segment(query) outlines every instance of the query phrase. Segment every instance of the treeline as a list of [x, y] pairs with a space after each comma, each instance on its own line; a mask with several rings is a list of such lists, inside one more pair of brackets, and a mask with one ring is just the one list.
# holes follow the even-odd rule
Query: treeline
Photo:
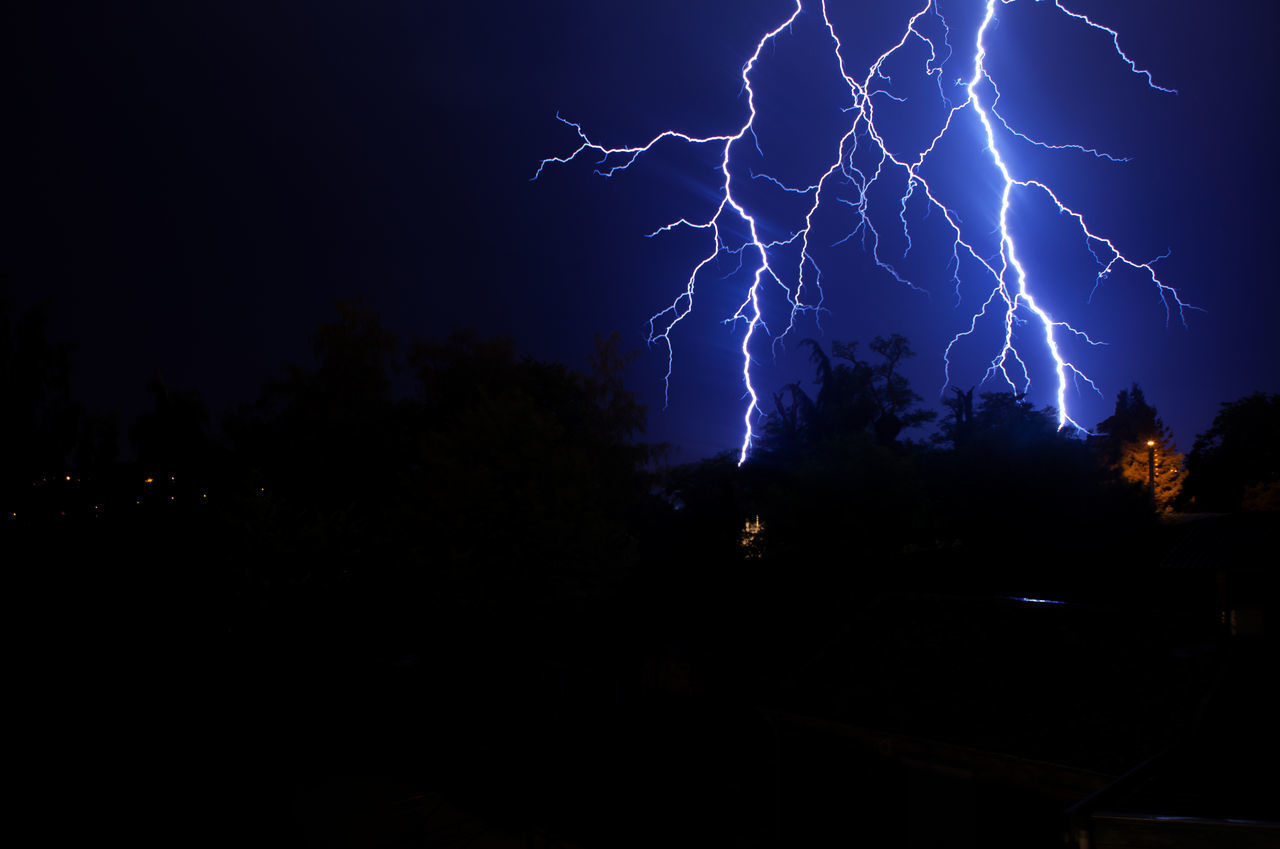
[[[693, 622], [711, 610], [730, 621], [724, 632], [760, 634], [760, 653], [792, 641], [813, 649], [857, 606], [888, 592], [978, 594], [1150, 604], [1171, 586], [1159, 565], [1176, 552], [1180, 535], [1157, 519], [1180, 503], [1199, 511], [1253, 509], [1275, 502], [1280, 466], [1246, 447], [1280, 424], [1280, 397], [1254, 396], [1224, 406], [1218, 426], [1245, 408], [1253, 429], [1229, 425], [1198, 440], [1185, 469], [1169, 434], [1137, 385], [1119, 393], [1114, 414], [1095, 429], [1104, 435], [1086, 439], [1059, 427], [1054, 409], [1036, 407], [1013, 393], [953, 389], [941, 419], [925, 409], [900, 374], [901, 362], [912, 354], [905, 338], [874, 339], [865, 358], [854, 345], [833, 344], [830, 353], [807, 341], [814, 365], [814, 380], [781, 388], [751, 459], [740, 468], [734, 453], [670, 470], [663, 488], [675, 506], [667, 548], [672, 576], [661, 585], [678, 588]], [[1226, 472], [1222, 459], [1244, 453], [1259, 462]], [[1220, 483], [1203, 474], [1206, 467], [1225, 470]], [[936, 421], [933, 436], [911, 428]]]
[[[1052, 409], [1036, 409], [1018, 394], [954, 390], [932, 439], [911, 440], [911, 429], [937, 419], [899, 373], [902, 361], [913, 355], [903, 336], [872, 341], [865, 360], [854, 345], [833, 344], [830, 356], [813, 340], [806, 340], [815, 369], [814, 382], [788, 385], [772, 397], [775, 407], [751, 461], [740, 469], [728, 455], [673, 471], [670, 484], [691, 542], [707, 553], [725, 549], [736, 534], [750, 559], [786, 562], [792, 570], [809, 571], [814, 581], [824, 583], [823, 573], [843, 573], [860, 585], [907, 573], [926, 574], [935, 587], [1000, 588], [1019, 576], [1087, 576], [1133, 558], [1151, 542], [1156, 512], [1147, 487], [1126, 480], [1118, 461], [1126, 453], [1131, 433], [1091, 443], [1059, 429]], [[1140, 438], [1146, 426], [1160, 427], [1152, 409], [1117, 414]], [[742, 534], [742, 516], [759, 517], [759, 525]]]
[[[622, 384], [627, 359], [616, 338], [597, 338], [589, 374], [520, 355], [510, 342], [459, 334], [442, 341], [415, 340], [404, 346], [367, 307], [342, 302], [336, 318], [315, 333], [313, 367], [289, 366], [253, 399], [214, 422], [199, 393], [150, 381], [153, 405], [128, 431], [137, 460], [121, 462], [110, 431], [68, 397], [69, 348], [48, 343], [38, 315], [5, 319], [3, 365], [9, 397], [22, 401], [7, 407], [3, 478], [8, 551], [60, 568], [93, 569], [95, 582], [108, 561], [119, 585], [169, 586], [235, 630], [326, 633], [346, 643], [414, 643], [422, 636], [404, 632], [513, 615], [543, 615], [539, 605], [570, 603], [605, 593], [639, 560], [639, 538], [657, 505], [644, 470], [654, 449], [636, 440], [646, 423], [644, 411]], [[395, 377], [408, 378], [408, 394], [392, 391]]]
[[[899, 370], [913, 353], [903, 336], [874, 339], [865, 358], [854, 344], [807, 342], [815, 378], [780, 388], [749, 463], [740, 468], [730, 455], [670, 468], [660, 447], [642, 442], [646, 412], [624, 385], [627, 361], [617, 338], [598, 339], [588, 374], [520, 355], [510, 342], [465, 335], [403, 343], [364, 305], [339, 303], [337, 318], [316, 330], [313, 366], [291, 366], [215, 425], [198, 392], [150, 381], [153, 407], [127, 429], [137, 460], [120, 461], [118, 421], [84, 409], [69, 396], [70, 349], [49, 341], [39, 312], [3, 316], [2, 366], [5, 383], [3, 498], [9, 526], [48, 528], [60, 522], [96, 521], [165, 530], [176, 548], [200, 540], [195, 558], [216, 595], [269, 606], [301, 593], [405, 608], [386, 622], [421, 620], [423, 610], [529, 607], [530, 600], [560, 603], [610, 594], [640, 567], [660, 571], [754, 562], [784, 564], [795, 573], [839, 573], [858, 579], [907, 561], [939, 571], [1109, 568], [1147, 547], [1157, 511], [1276, 509], [1280, 475], [1273, 435], [1280, 431], [1280, 398], [1259, 393], [1227, 404], [1184, 461], [1138, 385], [1119, 393], [1114, 413], [1086, 440], [1057, 427], [1056, 414], [1012, 393], [953, 389], [942, 416], [925, 408]], [[937, 430], [930, 438], [911, 438], [932, 422]]]
[[[1121, 393], [1103, 439], [1085, 440], [1058, 430], [1054, 414], [1012, 394], [953, 390], [941, 417], [925, 408], [899, 371], [911, 348], [901, 336], [827, 349], [810, 341], [814, 380], [780, 388], [751, 459], [739, 468], [735, 454], [672, 467], [663, 448], [644, 442], [645, 411], [624, 383], [629, 356], [615, 338], [598, 338], [585, 372], [521, 355], [510, 342], [462, 334], [442, 340], [398, 340], [368, 308], [347, 302], [315, 333], [313, 362], [285, 368], [249, 401], [215, 418], [197, 391], [151, 380], [152, 406], [129, 427], [77, 404], [69, 392], [70, 348], [50, 342], [39, 313], [2, 313], [0, 371], [4, 384], [0, 550], [24, 614], [21, 652], [31, 721], [57, 721], [68, 753], [49, 762], [145, 763], [158, 784], [145, 795], [178, 812], [189, 797], [217, 801], [182, 823], [220, 821], [228, 832], [245, 833], [255, 810], [283, 814], [301, 783], [323, 775], [404, 774], [502, 819], [530, 811], [576, 827], [591, 810], [607, 835], [633, 799], [651, 813], [654, 788], [684, 787], [675, 796], [704, 811], [708, 773], [691, 769], [710, 729], [744, 759], [736, 802], [770, 786], [778, 734], [755, 708], [813, 696], [795, 682], [848, 681], [822, 673], [826, 648], [864, 639], [886, 669], [934, 650], [950, 625], [881, 631], [886, 609], [923, 617], [910, 606], [930, 593], [1150, 601], [1161, 544], [1160, 501], [1195, 498], [1197, 510], [1275, 505], [1277, 396], [1253, 396], [1227, 405], [1175, 474], [1174, 447], [1138, 386]], [[898, 589], [906, 600], [859, 618]], [[129, 438], [136, 458], [121, 459], [120, 439]], [[1043, 662], [1035, 646], [1016, 656]], [[1148, 489], [1155, 449], [1157, 492]]]

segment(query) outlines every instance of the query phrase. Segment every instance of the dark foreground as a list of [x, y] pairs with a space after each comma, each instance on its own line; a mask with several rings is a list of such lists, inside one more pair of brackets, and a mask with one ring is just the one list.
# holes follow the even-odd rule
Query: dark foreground
[[1212, 831], [1214, 821], [1277, 822], [1275, 699], [1274, 567], [1241, 554], [1224, 570], [1177, 545], [1158, 563], [1125, 581], [1022, 585], [995, 570], [980, 581], [922, 560], [813, 598], [806, 586], [778, 581], [747, 561], [733, 577], [657, 581], [632, 597], [530, 610], [514, 606], [446, 615], [427, 606], [409, 641], [356, 604], [229, 609], [186, 573], [199, 555], [145, 553], [146, 573], [123, 586], [87, 545], [19, 586], [30, 610], [21, 629], [18, 738], [35, 754], [20, 761], [21, 799], [50, 843], [98, 842], [121, 837], [136, 845], [459, 847], [1063, 846], [1064, 836], [1093, 828], [1095, 849], [1116, 817], [1190, 818], [1209, 822], [1210, 831], [1169, 845], [1276, 846], [1274, 829]]

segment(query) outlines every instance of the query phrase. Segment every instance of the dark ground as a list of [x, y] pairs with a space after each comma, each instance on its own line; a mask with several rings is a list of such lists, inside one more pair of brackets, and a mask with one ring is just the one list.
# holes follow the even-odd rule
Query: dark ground
[[[927, 563], [885, 571], [854, 593], [814, 600], [814, 622], [779, 613], [790, 601], [764, 591], [710, 593], [694, 586], [680, 599], [638, 593], [628, 601], [566, 609], [553, 619], [484, 617], [427, 623], [412, 651], [356, 640], [367, 619], [342, 620], [344, 607], [318, 603], [228, 613], [228, 600], [203, 578], [210, 556], [183, 533], [139, 537], [123, 525], [100, 524], [62, 534], [8, 535], [4, 549], [27, 554], [10, 560], [16, 610], [17, 730], [24, 749], [21, 798], [49, 840], [67, 844], [123, 834], [134, 844], [411, 847], [886, 846], [1060, 846], [1068, 807], [1147, 758], [1173, 747], [1169, 771], [1134, 790], [1128, 802], [1145, 810], [1201, 817], [1276, 817], [1275, 798], [1249, 765], [1274, 770], [1274, 697], [1263, 684], [1275, 669], [1275, 639], [1233, 640], [1218, 627], [1214, 576], [1157, 565], [1105, 598], [1076, 586], [1070, 604], [1050, 605], [1014, 600], [1004, 577], [963, 594], [954, 576]], [[768, 588], [769, 580], [744, 563], [740, 584]], [[1274, 612], [1274, 581], [1253, 584]]]

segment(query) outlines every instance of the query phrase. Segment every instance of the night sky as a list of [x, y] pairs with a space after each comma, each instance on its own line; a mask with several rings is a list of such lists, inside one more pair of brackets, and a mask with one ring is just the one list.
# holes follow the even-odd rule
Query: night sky
[[[144, 383], [157, 369], [171, 385], [201, 389], [214, 412], [249, 397], [285, 361], [310, 362], [309, 337], [338, 299], [363, 297], [401, 336], [439, 336], [462, 326], [512, 337], [533, 356], [584, 368], [593, 333], [618, 331], [629, 348], [645, 349], [648, 318], [673, 300], [705, 250], [705, 235], [682, 233], [651, 240], [644, 235], [681, 216], [706, 216], [714, 205], [715, 156], [668, 145], [610, 181], [594, 176], [584, 161], [531, 178], [541, 158], [571, 153], [576, 139], [557, 111], [609, 146], [642, 143], [668, 126], [694, 134], [735, 132], [746, 116], [739, 72], [760, 36], [790, 15], [790, 0], [296, 3], [223, 1], [215, 3], [33, 4], [8, 16], [14, 82], [5, 276], [20, 304], [47, 297], [55, 336], [76, 341], [74, 394], [94, 408], [119, 408], [127, 419], [147, 405]], [[1272, 334], [1280, 303], [1274, 266], [1277, 172], [1272, 146], [1279, 12], [1272, 4], [1105, 0], [1071, 4], [1120, 32], [1123, 49], [1177, 96], [1151, 90], [1112, 53], [1108, 42], [1039, 2], [1004, 6], [988, 46], [1006, 117], [1043, 140], [1091, 145], [1133, 160], [1117, 165], [1078, 154], [1009, 147], [1015, 169], [1051, 183], [1104, 234], [1139, 262], [1172, 251], [1158, 266], [1163, 280], [1204, 311], [1169, 320], [1153, 287], [1134, 274], [1116, 273], [1095, 291], [1091, 259], [1055, 213], [1030, 200], [1022, 211], [1050, 310], [1108, 344], [1076, 359], [1103, 391], [1071, 399], [1078, 420], [1093, 425], [1110, 415], [1116, 392], [1138, 381], [1186, 451], [1224, 402], [1256, 390], [1280, 391]], [[854, 222], [834, 211], [821, 225], [826, 315], [800, 323], [774, 363], [761, 348], [756, 385], [767, 394], [808, 371], [799, 339], [853, 341], [900, 331], [919, 353], [906, 373], [934, 407], [943, 383], [941, 352], [990, 288], [963, 268], [960, 304], [926, 220], [905, 263], [919, 292], [878, 271], [858, 244], [830, 247]], [[662, 412], [665, 348], [647, 348], [629, 381], [651, 407], [650, 437], [678, 445], [680, 461], [736, 447], [743, 404], [737, 331], [721, 323], [742, 301], [742, 280], [711, 273], [701, 281], [695, 313], [677, 329], [669, 408]], [[762, 58], [760, 143], [793, 183], [817, 178], [843, 128], [841, 89], [813, 12]], [[862, 68], [897, 39], [916, 3], [832, 3], [850, 62]], [[976, 222], [993, 177], [959, 144], [932, 171]], [[976, 2], [949, 0], [957, 55], [946, 76], [960, 76]], [[998, 345], [988, 336], [959, 359], [953, 383], [974, 386]], [[884, 254], [901, 253], [900, 234], [885, 222]], [[793, 213], [781, 202], [771, 225], [784, 232]], [[1048, 404], [1052, 383], [1044, 378], [1030, 397]], [[895, 129], [907, 140], [922, 127], [904, 119]]]

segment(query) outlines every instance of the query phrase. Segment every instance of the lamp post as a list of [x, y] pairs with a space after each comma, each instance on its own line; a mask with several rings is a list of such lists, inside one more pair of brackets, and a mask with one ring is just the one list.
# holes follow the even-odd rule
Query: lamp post
[[1153, 502], [1155, 501], [1156, 490], [1155, 487], [1155, 450], [1156, 442], [1153, 440], [1147, 440], [1148, 452], [1148, 482], [1150, 494]]

